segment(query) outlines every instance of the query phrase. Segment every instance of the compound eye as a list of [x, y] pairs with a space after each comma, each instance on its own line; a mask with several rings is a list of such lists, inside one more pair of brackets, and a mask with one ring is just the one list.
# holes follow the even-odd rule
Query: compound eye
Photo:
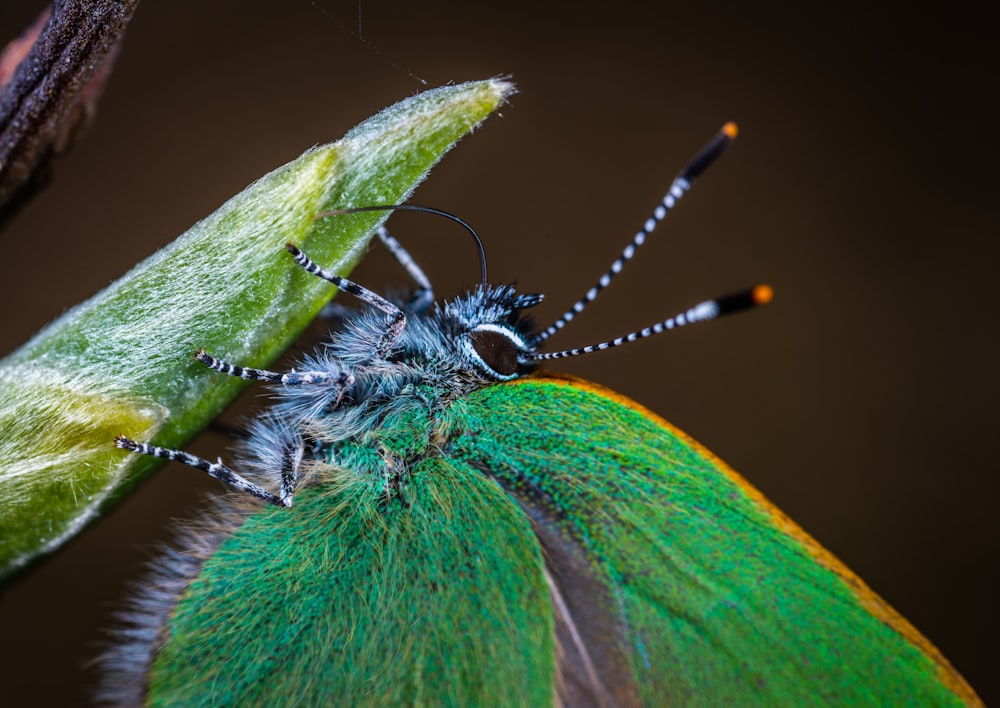
[[469, 335], [473, 348], [485, 365], [494, 372], [503, 377], [510, 377], [517, 373], [517, 345], [510, 335], [503, 330], [490, 328], [473, 330]]

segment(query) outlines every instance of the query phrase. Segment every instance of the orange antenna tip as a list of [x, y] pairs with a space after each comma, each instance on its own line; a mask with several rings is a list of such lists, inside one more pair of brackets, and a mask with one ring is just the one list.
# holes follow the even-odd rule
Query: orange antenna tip
[[738, 126], [733, 122], [728, 122], [723, 126], [722, 131], [729, 139], [733, 139], [737, 136], [738, 132]]
[[773, 298], [773, 287], [763, 284], [753, 288], [752, 295], [753, 302], [757, 305], [763, 305], [769, 303]]

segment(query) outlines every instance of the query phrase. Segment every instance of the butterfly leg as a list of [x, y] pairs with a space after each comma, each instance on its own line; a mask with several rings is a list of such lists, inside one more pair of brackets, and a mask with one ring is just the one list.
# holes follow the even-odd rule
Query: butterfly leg
[[[379, 226], [376, 234], [383, 245], [405, 270], [417, 286], [407, 305], [410, 310], [420, 313], [427, 311], [434, 301], [433, 287], [425, 273], [395, 237], [391, 235], [385, 226]], [[353, 315], [354, 310], [338, 301], [330, 301], [320, 312], [318, 316], [327, 320], [343, 320]]]
[[386, 330], [375, 349], [376, 355], [383, 358], [390, 353], [398, 341], [406, 325], [406, 317], [401, 309], [376, 293], [356, 283], [324, 269], [317, 265], [304, 253], [295, 246], [289, 243], [286, 248], [306, 271], [335, 285], [342, 290], [352, 295], [384, 312], [387, 316]]
[[316, 371], [290, 372], [284, 373], [235, 365], [214, 357], [206, 353], [204, 349], [200, 349], [195, 355], [195, 359], [212, 369], [227, 375], [248, 380], [254, 380], [277, 384], [288, 385], [333, 384], [345, 390], [354, 383], [354, 376], [347, 372], [341, 371]]
[[[213, 462], [180, 450], [161, 447], [119, 436], [114, 440], [117, 447], [134, 453], [148, 455], [179, 462], [203, 471], [239, 491], [244, 492], [277, 506], [290, 507], [293, 501], [298, 468], [303, 452], [302, 443], [289, 441], [282, 446], [280, 461], [274, 467], [280, 467], [281, 477], [280, 491], [277, 495], [250, 481], [218, 460]], [[211, 368], [224, 374], [249, 380], [257, 380], [286, 385], [331, 384], [336, 387], [335, 406], [354, 381], [353, 374], [341, 371], [318, 371], [282, 373], [234, 365], [209, 355], [203, 350], [199, 350], [194, 357]]]
[[215, 463], [183, 451], [151, 445], [135, 441], [120, 435], [115, 438], [116, 447], [138, 454], [148, 455], [182, 463], [203, 471], [239, 491], [247, 493], [264, 501], [281, 507], [292, 507], [297, 467], [302, 454], [301, 447], [296, 451], [289, 450], [290, 455], [286, 455], [286, 464], [282, 464], [280, 494], [277, 495], [250, 481], [222, 463], [221, 458]]
[[406, 271], [415, 283], [417, 287], [409, 303], [409, 307], [415, 312], [424, 312], [434, 303], [434, 295], [432, 285], [427, 276], [401, 244], [388, 231], [384, 226], [379, 226], [376, 234], [385, 247]]

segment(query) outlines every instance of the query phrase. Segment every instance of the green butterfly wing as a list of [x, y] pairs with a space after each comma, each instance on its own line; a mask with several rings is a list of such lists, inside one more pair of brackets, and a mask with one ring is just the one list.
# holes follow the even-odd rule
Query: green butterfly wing
[[470, 464], [508, 489], [532, 520], [551, 572], [564, 685], [595, 697], [613, 694], [619, 704], [631, 697], [644, 704], [767, 705], [921, 705], [978, 704], [978, 698], [933, 646], [855, 576], [709, 452], [659, 418], [612, 392], [569, 379], [535, 378], [480, 390], [450, 408], [454, 428], [464, 432], [451, 440], [450, 457]]
[[[328, 469], [326, 483], [301, 490], [292, 509], [257, 509], [211, 550], [168, 617], [149, 676], [148, 702], [155, 705], [635, 705], [977, 704], [978, 698], [931, 644], [846, 569], [709, 452], [638, 405], [581, 381], [536, 378], [486, 388], [441, 407], [401, 409], [340, 455], [345, 468]], [[357, 472], [384, 463], [407, 470], [401, 500], [385, 501], [385, 480]]]
[[268, 508], [255, 512], [212, 553], [179, 601], [163, 631], [164, 640], [151, 670], [148, 702], [153, 705], [456, 705], [551, 705], [555, 670], [554, 635], [541, 553], [526, 517], [497, 484], [467, 467], [430, 456], [412, 466], [407, 491], [409, 505], [381, 503], [379, 490], [370, 484], [331, 484], [302, 490], [291, 510]]

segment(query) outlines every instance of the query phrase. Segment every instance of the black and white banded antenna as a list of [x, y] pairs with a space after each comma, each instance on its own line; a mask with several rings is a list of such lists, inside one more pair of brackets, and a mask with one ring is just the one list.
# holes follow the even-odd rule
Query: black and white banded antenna
[[[536, 335], [531, 344], [537, 346], [564, 327], [586, 308], [591, 303], [622, 269], [625, 263], [632, 259], [636, 251], [675, 205], [691, 187], [694, 182], [733, 142], [738, 132], [736, 124], [729, 121], [720, 130], [674, 179], [666, 195], [620, 255], [592, 288], [567, 311], [548, 327]], [[546, 358], [557, 358], [552, 355]]]
[[702, 302], [685, 311], [656, 324], [614, 339], [588, 346], [555, 352], [534, 354], [521, 358], [522, 363], [535, 362], [572, 357], [612, 348], [684, 326], [715, 319], [722, 316], [738, 312], [768, 303], [773, 298], [773, 291], [770, 286], [762, 284]]

